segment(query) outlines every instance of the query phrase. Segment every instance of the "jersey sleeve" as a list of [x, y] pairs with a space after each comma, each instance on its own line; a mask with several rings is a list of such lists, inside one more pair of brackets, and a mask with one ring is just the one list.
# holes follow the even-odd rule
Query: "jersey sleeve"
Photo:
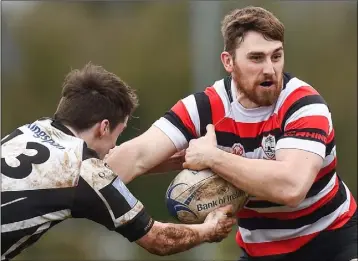
[[73, 217], [78, 218], [86, 218], [103, 225], [109, 229], [120, 233], [131, 242], [137, 240], [146, 234], [151, 228], [154, 222], [145, 210], [143, 204], [135, 198], [115, 173], [111, 171], [103, 161], [95, 158], [91, 158], [83, 161], [80, 170], [79, 180], [74, 193], [74, 202], [71, 211]]
[[179, 101], [162, 117], [153, 124], [155, 126], [162, 130], [172, 141], [176, 147], [178, 151], [187, 148], [189, 141], [194, 138], [197, 138], [203, 135], [207, 124], [211, 123], [211, 109], [209, 99], [205, 92], [200, 92], [188, 96], [185, 98]]
[[318, 154], [318, 155], [325, 159], [326, 152], [326, 148], [329, 138], [333, 132], [331, 114], [327, 105], [323, 98], [310, 86], [305, 86], [299, 88], [291, 94], [283, 104], [280, 112], [282, 120], [281, 128], [283, 131], [283, 136], [277, 141], [276, 150], [283, 149], [299, 149]]

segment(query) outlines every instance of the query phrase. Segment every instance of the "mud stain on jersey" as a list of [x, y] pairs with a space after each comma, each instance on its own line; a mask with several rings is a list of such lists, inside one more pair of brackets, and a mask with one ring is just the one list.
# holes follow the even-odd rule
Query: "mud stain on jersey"
[[135, 218], [140, 212], [144, 208], [143, 204], [139, 201], [137, 201], [137, 203], [131, 210], [120, 217], [116, 220], [115, 219], [116, 226], [121, 226], [129, 222]]

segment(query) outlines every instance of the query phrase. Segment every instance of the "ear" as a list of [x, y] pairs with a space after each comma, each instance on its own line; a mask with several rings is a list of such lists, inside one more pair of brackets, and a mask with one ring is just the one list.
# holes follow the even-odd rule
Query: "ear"
[[100, 137], [104, 136], [105, 134], [110, 133], [110, 124], [108, 120], [106, 119], [104, 120], [102, 120], [99, 124], [98, 132]]
[[221, 60], [223, 65], [225, 69], [228, 73], [232, 73], [234, 68], [234, 60], [230, 53], [229, 53], [226, 51], [225, 51], [221, 53]]

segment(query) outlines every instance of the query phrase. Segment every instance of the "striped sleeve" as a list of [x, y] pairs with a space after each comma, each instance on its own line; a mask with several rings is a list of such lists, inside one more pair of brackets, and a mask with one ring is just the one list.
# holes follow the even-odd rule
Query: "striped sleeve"
[[121, 234], [131, 242], [137, 240], [148, 233], [152, 226], [154, 221], [146, 211], [142, 203], [133, 196], [133, 195], [115, 173], [102, 161], [98, 159], [92, 158], [83, 161], [81, 165], [79, 180], [74, 192], [74, 201], [71, 210], [72, 217], [77, 218], [87, 218]]
[[318, 154], [324, 159], [326, 155], [326, 151], [327, 139], [332, 130], [331, 114], [323, 98], [310, 86], [302, 86], [291, 93], [283, 103], [279, 111], [279, 116], [282, 120], [281, 128], [284, 134], [278, 141], [276, 146], [276, 150], [283, 149], [300, 149]]
[[162, 130], [172, 141], [178, 150], [185, 149], [191, 139], [197, 138], [205, 134], [207, 124], [211, 123], [212, 117], [211, 108], [209, 98], [205, 92], [200, 92], [188, 96], [185, 98], [179, 101], [162, 117], [153, 124], [155, 126]]

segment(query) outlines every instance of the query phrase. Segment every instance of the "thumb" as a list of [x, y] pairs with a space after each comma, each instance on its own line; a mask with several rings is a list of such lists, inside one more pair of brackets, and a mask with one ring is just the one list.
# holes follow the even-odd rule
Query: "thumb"
[[215, 137], [216, 139], [215, 128], [213, 124], [208, 124], [206, 127], [207, 132], [205, 136], [208, 136]]
[[233, 216], [234, 212], [234, 208], [233, 205], [229, 204], [230, 205], [227, 205], [221, 208], [222, 211], [228, 216]]

